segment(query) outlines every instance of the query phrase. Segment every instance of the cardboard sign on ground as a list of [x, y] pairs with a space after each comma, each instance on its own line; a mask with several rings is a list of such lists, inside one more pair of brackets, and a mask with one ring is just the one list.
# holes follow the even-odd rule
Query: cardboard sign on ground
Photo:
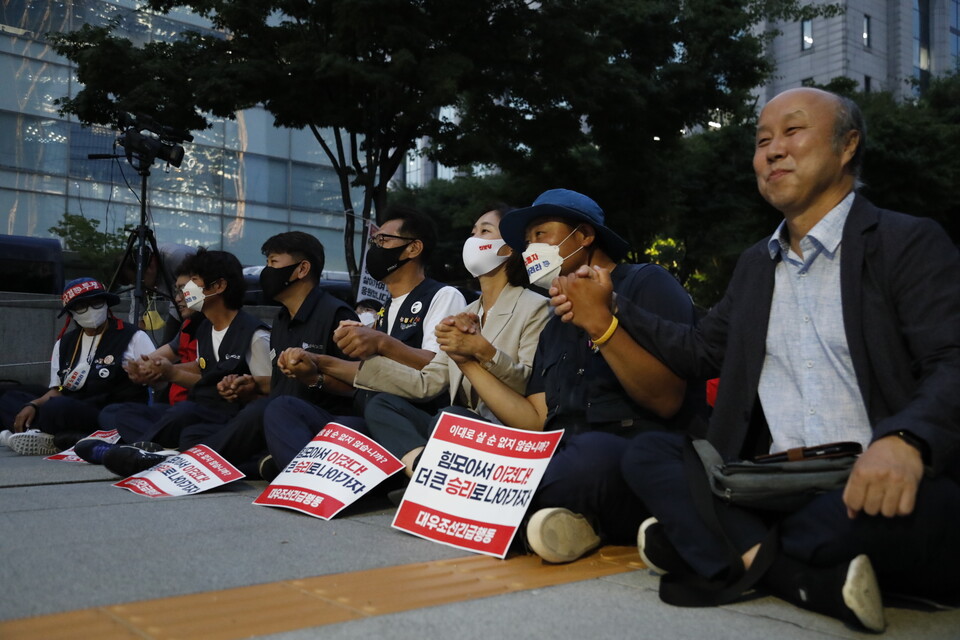
[[422, 455], [393, 522], [394, 527], [422, 537], [454, 547], [504, 558], [545, 470], [562, 436], [563, 431], [535, 432], [515, 429], [444, 412]]
[[171, 456], [164, 461], [145, 471], [127, 478], [112, 485], [149, 497], [174, 497], [197, 494], [245, 477], [242, 473], [216, 452], [205, 445], [197, 445], [175, 456]]
[[[73, 446], [70, 448], [53, 455], [43, 458], [47, 460], [70, 462], [78, 462], [90, 464], [75, 454]], [[120, 439], [120, 435], [115, 428], [110, 430], [98, 430], [83, 439], [91, 438], [100, 439], [110, 444], [117, 443]]]
[[338, 423], [329, 423], [286, 467], [253, 503], [259, 505], [289, 508], [316, 517], [328, 520], [387, 478], [403, 468], [403, 463], [368, 437]]

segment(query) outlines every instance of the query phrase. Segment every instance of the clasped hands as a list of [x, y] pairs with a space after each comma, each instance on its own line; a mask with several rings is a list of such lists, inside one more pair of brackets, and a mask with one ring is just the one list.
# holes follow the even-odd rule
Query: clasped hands
[[169, 380], [173, 366], [172, 362], [166, 358], [159, 356], [150, 357], [148, 354], [142, 354], [139, 359], [128, 360], [124, 362], [123, 367], [131, 381], [137, 384], [146, 385], [150, 385]]
[[347, 357], [361, 360], [365, 360], [377, 355], [381, 352], [382, 340], [387, 336], [384, 332], [368, 327], [357, 321], [349, 320], [342, 320], [332, 336], [338, 347]]
[[601, 267], [584, 265], [568, 275], [556, 277], [549, 290], [550, 303], [554, 308], [554, 312], [564, 322], [569, 322], [582, 329], [592, 338], [597, 338], [603, 335], [611, 325], [615, 301], [612, 282], [609, 270]]
[[482, 364], [492, 359], [496, 353], [496, 349], [481, 334], [481, 325], [479, 316], [474, 313], [463, 312], [445, 318], [435, 327], [435, 335], [440, 349], [448, 355], [455, 363], [462, 364], [474, 359]]
[[318, 354], [313, 354], [301, 348], [289, 348], [281, 352], [277, 360], [277, 367], [284, 375], [290, 378], [295, 378], [302, 383], [309, 386], [317, 381], [318, 374], [323, 373], [320, 361], [323, 356]]

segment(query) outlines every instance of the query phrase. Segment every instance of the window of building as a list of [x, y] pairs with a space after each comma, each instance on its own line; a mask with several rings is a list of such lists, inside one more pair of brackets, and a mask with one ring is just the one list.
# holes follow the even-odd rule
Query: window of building
[[950, 0], [950, 17], [949, 30], [950, 48], [955, 70], [960, 70], [960, 0]]
[[872, 46], [871, 41], [871, 16], [865, 14], [863, 18], [862, 33], [862, 40], [863, 46], [869, 48]]
[[815, 82], [813, 77], [806, 77], [808, 78], [803, 78], [801, 81], [801, 86], [807, 87], [812, 86], [813, 86]]
[[872, 89], [872, 79], [869, 75], [865, 75], [864, 80], [863, 87], [864, 93], [870, 93]]
[[917, 88], [921, 94], [929, 83], [930, 75], [930, 21], [929, 0], [913, 0], [913, 58], [914, 76], [918, 83]]
[[814, 40], [813, 42], [812, 21], [810, 18], [805, 20], [801, 21], [801, 50], [805, 51], [813, 48]]

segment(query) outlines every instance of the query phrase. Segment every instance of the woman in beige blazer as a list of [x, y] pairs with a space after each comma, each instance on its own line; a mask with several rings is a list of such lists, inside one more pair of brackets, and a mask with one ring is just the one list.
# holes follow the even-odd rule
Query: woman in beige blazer
[[[499, 223], [504, 211], [494, 209], [483, 214], [475, 224], [471, 235], [464, 244], [464, 265], [479, 279], [481, 296], [463, 311], [476, 316], [478, 332], [469, 335], [448, 331], [449, 325], [437, 325], [437, 336], [441, 344], [455, 340], [453, 351], [476, 359], [487, 369], [519, 393], [524, 393], [541, 331], [549, 318], [547, 299], [523, 287], [528, 282], [521, 257], [513, 253], [500, 237]], [[374, 439], [404, 461], [409, 476], [433, 428], [436, 417], [411, 404], [410, 400], [430, 400], [448, 391], [450, 404], [468, 409], [487, 421], [499, 422], [474, 391], [456, 363], [442, 350], [421, 371], [382, 357], [375, 357], [363, 362], [354, 381], [354, 386], [383, 392], [368, 402], [365, 413], [368, 428]]]

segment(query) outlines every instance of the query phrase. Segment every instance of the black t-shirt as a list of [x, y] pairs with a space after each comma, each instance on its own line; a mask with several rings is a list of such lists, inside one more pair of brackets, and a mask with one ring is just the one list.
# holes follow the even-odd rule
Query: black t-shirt
[[[592, 430], [602, 430], [627, 435], [650, 429], [683, 429], [703, 410], [703, 385], [694, 383], [689, 385], [683, 409], [673, 418], [665, 420], [634, 402], [625, 391], [601, 353], [593, 349], [588, 334], [571, 323], [563, 323], [559, 317], [552, 317], [540, 336], [526, 396], [544, 392], [548, 413], [545, 429], [552, 430], [564, 428], [568, 434]], [[636, 265], [620, 264], [611, 272], [614, 290], [619, 298], [629, 299], [643, 308], [671, 321], [694, 324], [697, 318], [690, 297], [673, 276], [659, 266], [650, 264]], [[622, 323], [619, 330], [627, 330]]]

